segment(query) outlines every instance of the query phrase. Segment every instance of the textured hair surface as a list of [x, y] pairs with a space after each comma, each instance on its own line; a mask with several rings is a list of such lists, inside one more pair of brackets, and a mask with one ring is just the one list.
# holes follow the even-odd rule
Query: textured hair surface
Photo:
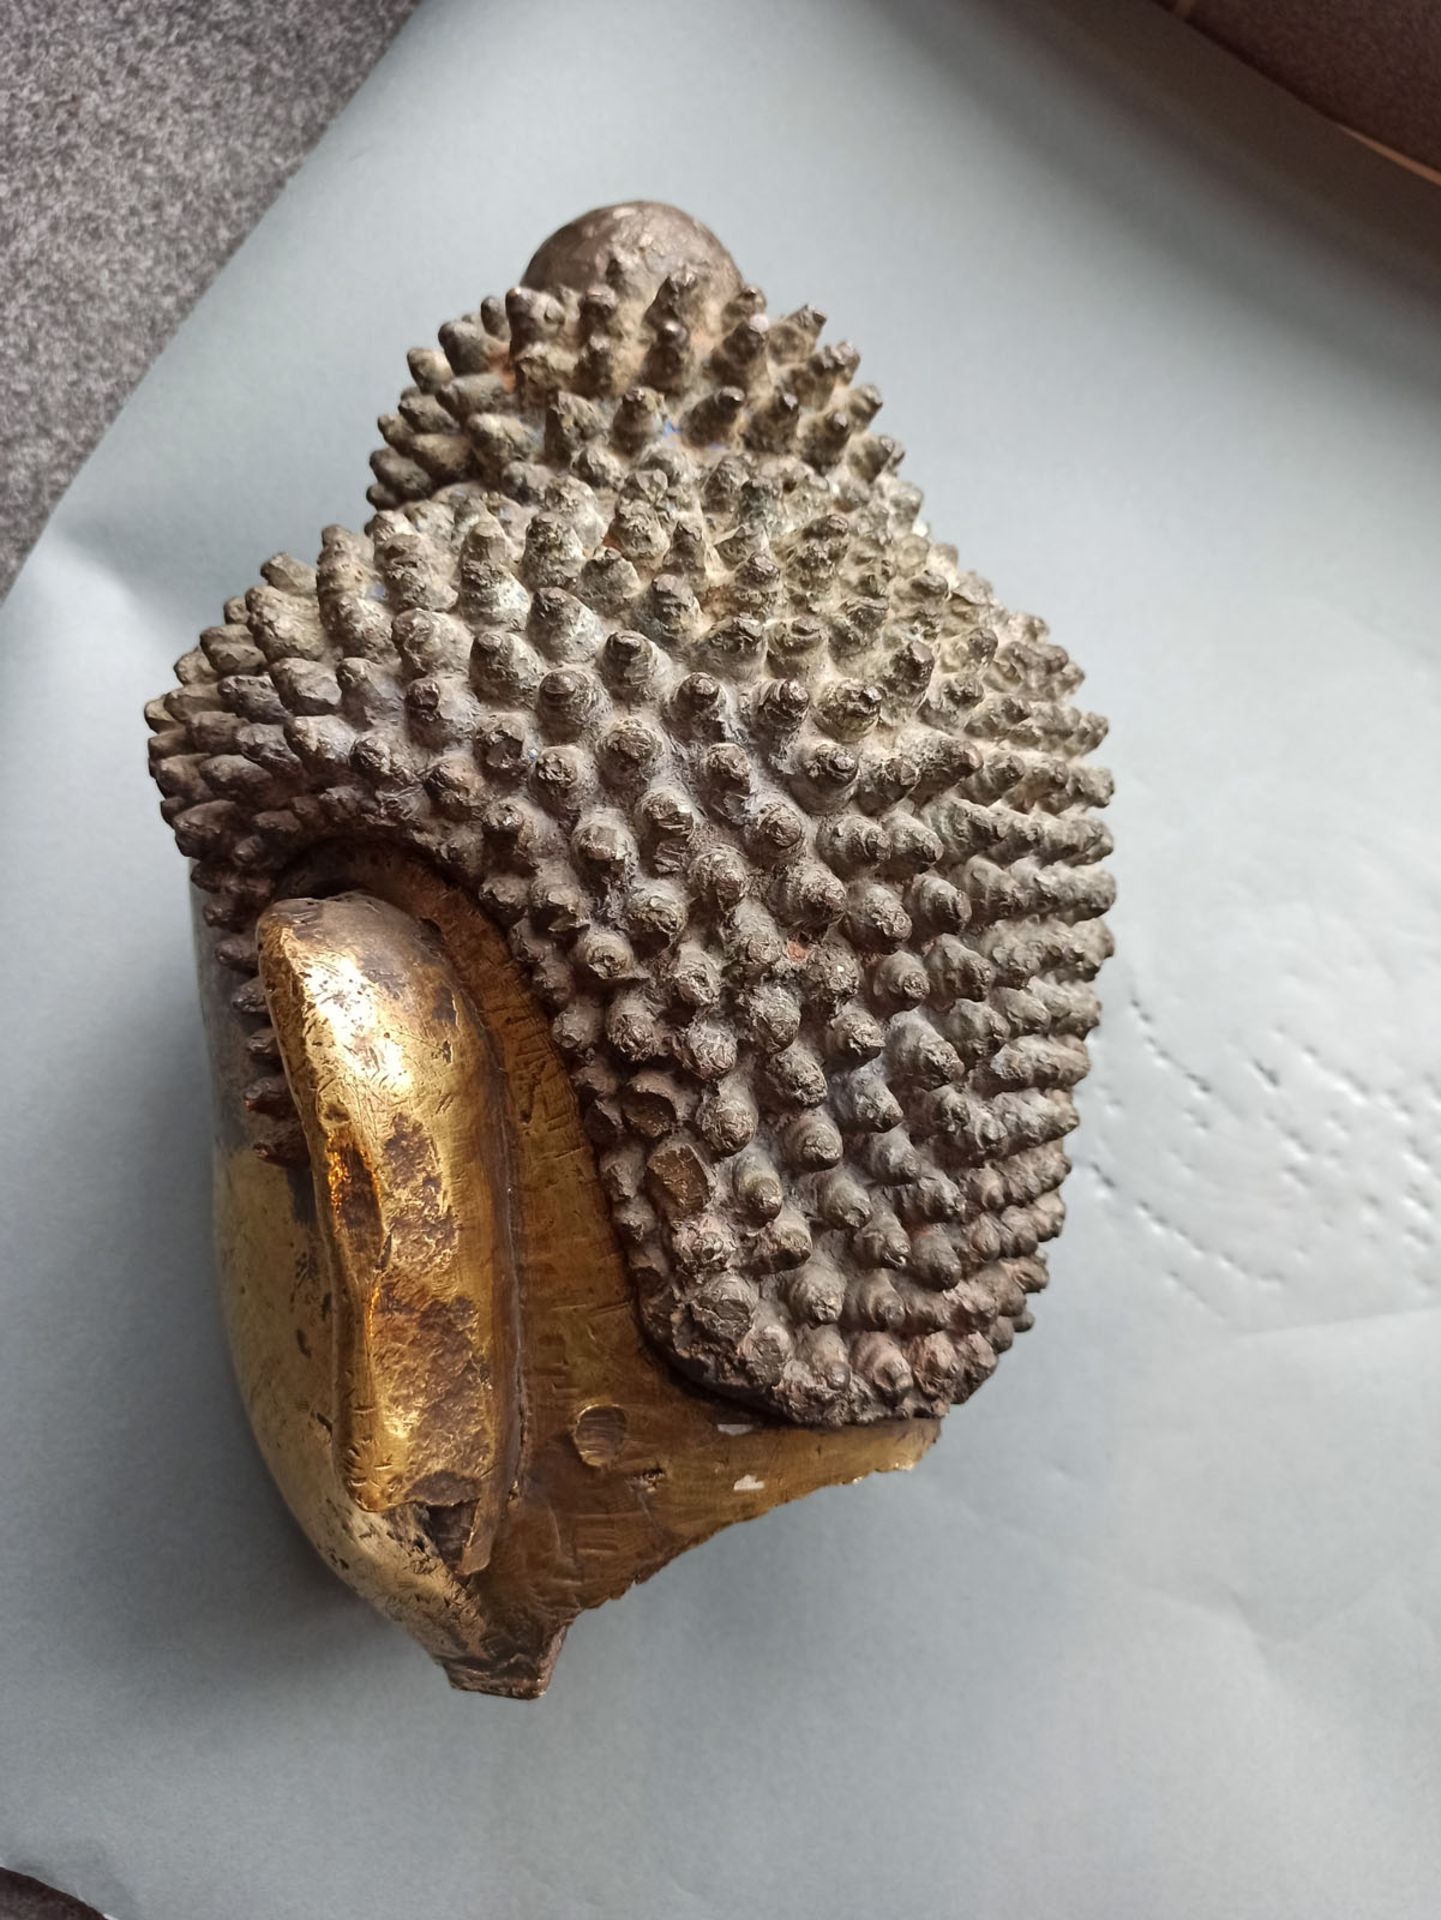
[[652, 292], [620, 253], [586, 291], [520, 289], [443, 328], [383, 429], [367, 534], [328, 528], [315, 568], [281, 556], [177, 664], [178, 686], [149, 709], [164, 810], [194, 867], [259, 1067], [249, 1099], [260, 1149], [284, 1157], [295, 1138], [255, 969], [254, 923], [294, 858], [319, 841], [398, 844], [438, 865], [502, 927], [568, 1061], [645, 1328], [676, 1365], [707, 1386], [798, 1422], [828, 1425], [942, 1411], [987, 1377], [1046, 1279], [1041, 1247], [1060, 1227], [1064, 1150], [1098, 1007], [1090, 983], [1108, 952], [1107, 774], [1085, 762], [1105, 723], [1072, 703], [1081, 675], [1035, 617], [1010, 613], [925, 530], [895, 442], [870, 430], [881, 401], [811, 308], [770, 320], [756, 288], [681, 269]]

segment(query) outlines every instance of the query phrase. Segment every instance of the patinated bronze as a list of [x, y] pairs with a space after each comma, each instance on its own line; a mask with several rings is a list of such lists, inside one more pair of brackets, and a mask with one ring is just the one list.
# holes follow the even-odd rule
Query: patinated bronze
[[409, 1627], [461, 1687], [526, 1696], [544, 1689], [568, 1622], [718, 1529], [822, 1485], [913, 1462], [1026, 1325], [1053, 1232], [1105, 935], [1108, 778], [1085, 761], [1104, 725], [1069, 701], [1081, 676], [1035, 618], [1011, 614], [925, 530], [849, 346], [822, 347], [812, 308], [773, 321], [712, 234], [674, 210], [641, 203], [587, 214], [541, 247], [522, 284], [410, 355], [413, 383], [383, 426], [367, 535], [328, 529], [316, 569], [282, 556], [177, 665], [179, 686], [149, 710], [164, 808], [205, 898], [197, 935], [218, 1093], [220, 1262], [232, 1345], [255, 1432], [293, 1511], [341, 1576]]

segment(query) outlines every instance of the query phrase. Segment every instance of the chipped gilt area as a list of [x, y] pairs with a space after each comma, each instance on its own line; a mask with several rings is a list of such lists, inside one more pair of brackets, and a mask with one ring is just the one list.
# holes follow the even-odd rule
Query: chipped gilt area
[[283, 1160], [299, 1147], [255, 969], [254, 923], [296, 855], [324, 839], [401, 844], [459, 880], [504, 929], [566, 1056], [648, 1334], [692, 1378], [790, 1420], [826, 1425], [941, 1412], [989, 1375], [1047, 1279], [1041, 1248], [1060, 1228], [1065, 1137], [1099, 1007], [1090, 984], [1107, 953], [1106, 773], [1085, 763], [1105, 724], [1071, 702], [1082, 676], [1036, 618], [1010, 613], [919, 522], [920, 493], [898, 477], [899, 446], [870, 429], [881, 399], [810, 308], [772, 321], [754, 287], [719, 305], [694, 272], [673, 273], [647, 307], [620, 256], [601, 285], [563, 297], [520, 288], [440, 330], [441, 347], [411, 354], [412, 383], [383, 425], [367, 535], [329, 528], [316, 568], [282, 556], [177, 665], [178, 687], [149, 709], [164, 810], [200, 885], [258, 1066], [248, 1098], [260, 1150]]

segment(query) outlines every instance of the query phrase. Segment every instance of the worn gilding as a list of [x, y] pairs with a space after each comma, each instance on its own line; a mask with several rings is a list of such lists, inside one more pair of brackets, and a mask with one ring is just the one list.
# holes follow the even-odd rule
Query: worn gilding
[[[264, 972], [282, 1048], [311, 1147], [312, 1181], [260, 1160], [245, 1144], [222, 1145], [216, 1166], [222, 1278], [232, 1347], [251, 1419], [288, 1504], [340, 1574], [409, 1628], [463, 1688], [525, 1696], [543, 1690], [568, 1623], [719, 1529], [820, 1487], [919, 1460], [938, 1430], [926, 1419], [819, 1434], [697, 1396], [662, 1362], [640, 1332], [572, 1089], [540, 1015], [495, 930], [463, 896], [411, 861], [354, 850], [313, 860], [261, 929]], [[450, 1307], [467, 1300], [465, 1357], [447, 1394], [424, 1330], [428, 1300]], [[231, 1022], [211, 1020], [221, 1107], [233, 1117], [238, 1070]], [[412, 1314], [379, 1307], [385, 1259]], [[347, 1193], [358, 1156], [368, 1197], [356, 1208]], [[399, 1165], [385, 1154], [399, 1119], [405, 1144]], [[457, 1239], [431, 1227], [457, 1208]]]

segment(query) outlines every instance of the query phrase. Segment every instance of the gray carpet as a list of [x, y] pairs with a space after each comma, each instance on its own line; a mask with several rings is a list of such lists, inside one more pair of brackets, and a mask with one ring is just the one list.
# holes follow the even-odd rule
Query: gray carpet
[[168, 0], [8, 0], [0, 78], [0, 287], [4, 288], [0, 359], [0, 594], [4, 591], [63, 489], [174, 327], [368, 71], [417, 0]]

